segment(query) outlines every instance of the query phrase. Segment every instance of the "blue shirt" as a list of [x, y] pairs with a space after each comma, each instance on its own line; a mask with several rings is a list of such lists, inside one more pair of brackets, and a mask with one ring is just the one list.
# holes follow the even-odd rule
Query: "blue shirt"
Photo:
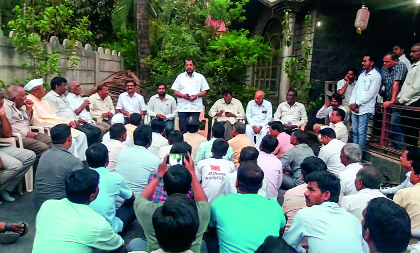
[[218, 196], [211, 206], [211, 212], [210, 227], [217, 227], [220, 251], [221, 253], [240, 252], [255, 252], [268, 236], [279, 236], [280, 229], [285, 226], [286, 220], [281, 207], [278, 203], [276, 199], [271, 198], [267, 198], [257, 194], [251, 194], [233, 193], [231, 194]]
[[[199, 161], [210, 158], [213, 156], [212, 151], [212, 146], [214, 142], [217, 138], [212, 138], [212, 139], [206, 142], [204, 142], [200, 144], [195, 157], [195, 162], [197, 165]], [[229, 146], [229, 147], [225, 156], [223, 156], [223, 159], [231, 161], [233, 161], [233, 151], [232, 147]]]
[[117, 195], [124, 199], [130, 199], [133, 194], [131, 190], [128, 186], [124, 178], [120, 175], [109, 171], [103, 167], [93, 168], [92, 169], [98, 172], [100, 177], [99, 180], [99, 192], [96, 199], [90, 203], [90, 207], [95, 211], [103, 216], [111, 225], [115, 233], [121, 232], [123, 228], [123, 223], [119, 218], [115, 216], [116, 212], [115, 202]]
[[291, 246], [300, 253], [306, 253], [306, 251], [300, 244], [305, 236], [308, 240], [309, 252], [320, 253], [358, 253], [365, 252], [366, 245], [363, 238], [361, 222], [356, 217], [345, 210], [339, 207], [337, 203], [331, 202], [325, 202], [320, 205], [315, 205], [311, 207], [301, 209], [296, 215], [293, 220], [290, 229], [284, 235], [284, 240]]
[[160, 159], [144, 147], [136, 145], [134, 147], [130, 147], [123, 150], [118, 154], [117, 161], [116, 172], [120, 174], [125, 179], [133, 193], [135, 197], [138, 197], [145, 187], [147, 186], [149, 177], [152, 172], [157, 169], [160, 163]]

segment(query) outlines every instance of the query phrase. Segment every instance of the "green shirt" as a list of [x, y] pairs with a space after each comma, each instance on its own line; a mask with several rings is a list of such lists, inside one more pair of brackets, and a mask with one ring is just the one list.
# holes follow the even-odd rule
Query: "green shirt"
[[[195, 164], [197, 164], [202, 160], [210, 158], [213, 156], [212, 151], [212, 146], [214, 142], [217, 138], [212, 138], [212, 139], [206, 142], [201, 143], [198, 149], [194, 161], [195, 159]], [[233, 151], [232, 147], [229, 146], [228, 150], [225, 156], [223, 156], [223, 159], [231, 161], [233, 161]]]
[[111, 226], [104, 217], [92, 210], [89, 205], [72, 203], [66, 198], [59, 200], [48, 200], [44, 202], [39, 211], [36, 218], [36, 231], [32, 253], [91, 253], [93, 248], [107, 251], [115, 250], [121, 247], [124, 243], [123, 239], [113, 231]]
[[[163, 203], [154, 203], [141, 196], [136, 199], [134, 204], [134, 208], [137, 218], [143, 229], [147, 240], [147, 252], [151, 252], [159, 249], [160, 247], [157, 241], [152, 221], [152, 217], [154, 213], [157, 208], [163, 205]], [[192, 243], [191, 250], [195, 253], [200, 253], [201, 243], [203, 235], [207, 228], [210, 218], [210, 204], [206, 201], [200, 201], [196, 203], [198, 211], [199, 221], [200, 222], [196, 240]]]

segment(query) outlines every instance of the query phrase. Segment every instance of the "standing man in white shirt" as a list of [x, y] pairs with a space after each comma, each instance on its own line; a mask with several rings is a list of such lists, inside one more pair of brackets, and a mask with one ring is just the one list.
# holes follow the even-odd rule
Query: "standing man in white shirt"
[[203, 111], [203, 98], [206, 94], [206, 91], [210, 89], [208, 84], [206, 80], [203, 75], [194, 71], [195, 64], [192, 59], [187, 59], [184, 66], [185, 72], [178, 75], [171, 88], [174, 92], [174, 94], [177, 98], [178, 106], [177, 108], [179, 120], [180, 131], [184, 133], [186, 132], [186, 120], [189, 116], [193, 116], [199, 118], [200, 111]]
[[248, 122], [246, 126], [246, 136], [254, 142], [256, 147], [259, 148], [262, 139], [267, 133], [269, 126], [267, 125], [271, 122], [272, 118], [272, 104], [268, 101], [264, 99], [265, 93], [261, 90], [255, 92], [254, 100], [249, 101], [246, 110], [246, 118]]
[[330, 128], [325, 128], [320, 131], [321, 137], [321, 141], [324, 146], [320, 150], [318, 157], [326, 163], [328, 171], [334, 173], [337, 177], [345, 168], [340, 159], [340, 153], [345, 143], [342, 142], [336, 139], [336, 135], [334, 130]]
[[337, 93], [343, 96], [344, 96], [343, 101], [342, 101], [344, 106], [348, 108], [348, 111], [350, 111], [349, 104], [350, 99], [354, 88], [356, 84], [356, 70], [352, 69], [348, 69], [346, 76], [341, 80], [337, 82]]
[[223, 91], [223, 98], [217, 100], [211, 108], [208, 113], [211, 118], [217, 122], [224, 124], [225, 130], [225, 140], [229, 141], [233, 136], [233, 125], [240, 120], [244, 120], [245, 114], [242, 104], [239, 100], [232, 97], [232, 92], [228, 90], [225, 91]]
[[363, 167], [360, 162], [362, 158], [362, 152], [360, 148], [357, 144], [350, 143], [345, 144], [340, 153], [340, 158], [341, 162], [345, 167], [344, 171], [339, 174], [339, 176], [341, 183], [341, 191], [340, 196], [345, 196], [358, 193], [355, 187], [355, 183], [356, 176], [360, 169]]
[[305, 107], [302, 103], [296, 102], [297, 94], [297, 90], [289, 90], [286, 97], [286, 102], [281, 103], [278, 107], [274, 115], [274, 121], [281, 121], [285, 128], [287, 133], [290, 134], [294, 129], [298, 128], [302, 130], [302, 126], [306, 126], [308, 120], [307, 113]]
[[404, 51], [405, 51], [404, 47], [400, 44], [396, 44], [393, 48], [393, 52], [397, 54], [399, 56], [398, 60], [406, 65], [407, 69], [410, 70], [411, 68], [411, 63], [409, 59], [406, 56]]
[[382, 182], [382, 176], [381, 172], [374, 167], [370, 166], [366, 166], [361, 169], [357, 174], [356, 179], [354, 183], [357, 191], [357, 193], [343, 197], [341, 200], [340, 206], [357, 217], [361, 222], [363, 219], [363, 211], [367, 206], [370, 200], [380, 197], [387, 197], [381, 193], [379, 189]]
[[165, 121], [165, 131], [168, 136], [173, 130], [174, 128], [174, 120], [176, 116], [176, 102], [174, 98], [166, 93], [166, 84], [160, 82], [157, 86], [157, 94], [151, 97], [148, 103], [147, 112], [153, 119], [157, 118]]
[[353, 92], [349, 103], [352, 114], [353, 142], [359, 145], [363, 151], [365, 148], [367, 133], [367, 128], [371, 115], [374, 114], [375, 110], [376, 99], [381, 86], [381, 75], [374, 67], [374, 61], [371, 55], [367, 55], [363, 57], [362, 64], [365, 71], [359, 75], [359, 78]]
[[120, 113], [124, 114], [125, 125], [126, 124], [128, 124], [130, 116], [133, 113], [138, 113], [142, 116], [146, 115], [147, 113], [147, 109], [143, 96], [139, 94], [135, 91], [136, 85], [137, 85], [134, 80], [127, 80], [125, 84], [126, 86], [126, 92], [120, 94], [118, 100], [116, 108]]
[[88, 122], [88, 123], [93, 125], [99, 128], [103, 134], [109, 130], [110, 125], [104, 122], [95, 122], [92, 117], [87, 108], [89, 108], [90, 103], [89, 100], [85, 100], [81, 97], [82, 89], [80, 84], [76, 81], [71, 81], [70, 83], [69, 92], [66, 97], [71, 109], [74, 110], [75, 114], [77, 115]]

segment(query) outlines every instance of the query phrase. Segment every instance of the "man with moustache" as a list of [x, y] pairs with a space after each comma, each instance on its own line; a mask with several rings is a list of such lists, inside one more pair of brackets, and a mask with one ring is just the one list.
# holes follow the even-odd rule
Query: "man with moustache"
[[[349, 102], [354, 88], [356, 83], [356, 71], [353, 69], [348, 69], [346, 76], [341, 80], [337, 82], [337, 93], [344, 97], [342, 102], [344, 106], [348, 108], [349, 106]], [[347, 112], [351, 110], [347, 109]]]
[[139, 94], [135, 91], [136, 85], [135, 81], [133, 80], [127, 80], [125, 84], [126, 86], [126, 92], [123, 93], [119, 96], [116, 108], [121, 113], [124, 115], [124, 120], [125, 124], [128, 124], [129, 122], [130, 115], [133, 113], [138, 113], [142, 116], [147, 114], [147, 109], [143, 96]]
[[176, 114], [176, 102], [174, 98], [166, 93], [166, 85], [163, 83], [157, 83], [157, 94], [151, 97], [148, 104], [147, 112], [153, 119], [157, 118], [165, 121], [165, 131], [168, 136], [173, 130], [174, 128], [174, 121]]

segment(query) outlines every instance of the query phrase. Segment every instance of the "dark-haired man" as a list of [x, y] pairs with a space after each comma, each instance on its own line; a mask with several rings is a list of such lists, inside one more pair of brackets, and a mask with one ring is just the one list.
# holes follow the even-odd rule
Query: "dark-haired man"
[[118, 155], [123, 149], [128, 148], [122, 143], [126, 140], [127, 136], [127, 132], [125, 127], [123, 123], [119, 123], [112, 125], [109, 130], [110, 138], [110, 139], [102, 142], [107, 148], [109, 152], [109, 159], [108, 164], [106, 167], [110, 172], [114, 172], [117, 164], [117, 159]]
[[260, 153], [258, 157], [257, 162], [258, 166], [262, 169], [264, 173], [264, 177], [268, 183], [268, 188], [267, 197], [269, 197], [277, 199], [279, 189], [281, 185], [283, 177], [283, 170], [281, 161], [274, 155], [272, 154], [278, 145], [278, 140], [272, 135], [266, 135], [263, 139], [260, 146]]
[[231, 173], [236, 171], [235, 167], [232, 161], [227, 160], [223, 159], [227, 152], [229, 147], [227, 141], [222, 138], [217, 138], [212, 144], [211, 153], [212, 151], [213, 156], [202, 160], [197, 163], [196, 174], [197, 178], [201, 183], [204, 191], [210, 204], [218, 197], [218, 192], [222, 181], [227, 174]]
[[154, 155], [158, 156], [158, 155], [160, 148], [164, 147], [169, 145], [168, 141], [169, 140], [164, 137], [165, 135], [165, 123], [166, 122], [161, 119], [156, 118], [151, 121], [152, 137], [152, 142], [148, 150], [152, 152]]
[[164, 157], [165, 157], [169, 154], [173, 144], [183, 142], [184, 140], [183, 135], [180, 131], [176, 130], [173, 130], [169, 135], [168, 139], [168, 143], [169, 145], [162, 147], [159, 150], [158, 155], [157, 155], [160, 160], [163, 161]]
[[319, 134], [321, 130], [321, 129], [328, 128], [328, 127], [332, 129], [333, 129], [336, 134], [336, 138], [344, 143], [347, 143], [348, 139], [348, 131], [342, 120], [345, 118], [345, 111], [339, 108], [334, 108], [330, 116], [330, 121], [329, 126], [324, 126], [320, 124], [315, 124], [314, 126], [314, 130], [318, 135], [319, 140], [321, 141], [320, 138], [321, 137]]
[[[390, 252], [399, 253], [406, 252], [411, 235], [410, 226], [410, 218], [405, 210], [387, 198], [376, 198], [371, 200], [366, 208], [363, 212], [363, 219], [362, 223], [363, 229], [363, 236], [369, 247], [371, 253], [381, 253]], [[417, 253], [420, 251], [412, 249], [411, 253]]]
[[68, 150], [72, 143], [72, 139], [70, 126], [63, 124], [59, 124], [51, 128], [50, 132], [53, 146], [41, 156], [35, 176], [35, 206], [39, 209], [43, 202], [49, 199], [61, 199], [66, 197], [65, 190], [65, 179], [73, 172], [83, 168], [82, 162], [71, 154]]
[[270, 123], [270, 134], [277, 138], [278, 142], [278, 146], [276, 148], [273, 152], [273, 154], [277, 156], [278, 159], [281, 159], [286, 152], [288, 150], [294, 146], [290, 143], [290, 135], [286, 133], [284, 127], [282, 123], [278, 121], [275, 121]]
[[342, 104], [343, 99], [341, 95], [337, 93], [334, 93], [330, 98], [330, 102], [326, 102], [321, 109], [317, 112], [316, 117], [318, 119], [322, 119], [327, 117], [330, 118], [334, 109], [338, 108], [343, 110], [345, 113], [345, 115], [342, 120], [345, 125], [347, 125], [349, 116], [348, 113], [347, 108], [345, 108]]
[[176, 107], [177, 107], [175, 99], [170, 95], [166, 93], [166, 85], [163, 83], [158, 83], [156, 86], [157, 90], [157, 94], [153, 95], [149, 100], [147, 108], [147, 112], [153, 119], [157, 118], [163, 120], [165, 123], [165, 130], [168, 135], [174, 128], [174, 120], [176, 116], [177, 112]]
[[53, 253], [58, 252], [67, 253], [82, 252], [91, 253], [93, 249], [101, 250], [113, 253], [120, 253], [127, 252], [124, 246], [124, 240], [114, 232], [111, 226], [104, 217], [92, 210], [88, 205], [97, 198], [99, 191], [99, 175], [96, 171], [88, 169], [82, 169], [71, 173], [65, 180], [65, 198], [58, 200], [49, 200], [44, 203], [38, 213], [36, 219], [36, 232], [32, 252], [35, 253]]
[[[135, 219], [134, 211], [132, 205], [134, 200], [134, 196], [123, 177], [119, 174], [110, 172], [106, 168], [108, 161], [108, 151], [105, 145], [97, 143], [89, 147], [87, 151], [86, 150], [87, 161], [91, 169], [97, 171], [100, 177], [99, 186], [101, 190], [99, 192], [96, 199], [89, 204], [92, 209], [103, 216], [110, 224], [115, 232], [118, 233], [124, 231]], [[116, 210], [116, 206], [115, 203], [118, 196], [125, 200], [126, 205]]]
[[120, 113], [124, 114], [126, 125], [129, 121], [130, 115], [133, 113], [138, 113], [143, 116], [147, 114], [147, 108], [145, 104], [143, 96], [137, 93], [136, 90], [137, 83], [133, 80], [130, 79], [125, 82], [126, 92], [120, 94], [118, 98], [118, 102], [117, 103], [116, 108]]
[[246, 147], [254, 147], [254, 142], [250, 140], [246, 134], [245, 135], [246, 128], [245, 123], [239, 122], [238, 120], [233, 126], [233, 135], [234, 137], [228, 141], [229, 146], [232, 147], [233, 155], [233, 161], [236, 167], [240, 166], [239, 165], [239, 160], [240, 154], [242, 149]]
[[405, 48], [401, 45], [403, 44], [398, 44], [393, 47], [393, 53], [395, 53], [398, 57], [398, 61], [401, 62], [406, 65], [408, 71], [409, 70], [410, 70], [412, 66], [411, 67], [411, 63], [407, 58], [405, 54]]
[[257, 194], [262, 185], [264, 177], [264, 173], [256, 163], [252, 162], [245, 162], [240, 165], [238, 169], [236, 185], [238, 192], [232, 194], [220, 196], [213, 202], [211, 209], [211, 215], [210, 226], [216, 229], [218, 234], [220, 251], [221, 253], [234, 252], [254, 252], [264, 241], [267, 236], [278, 236], [280, 231], [285, 225], [286, 221], [279, 204], [276, 199], [263, 197]]
[[51, 91], [45, 95], [45, 99], [49, 104], [56, 114], [60, 117], [68, 119], [72, 121], [75, 125], [77, 130], [81, 131], [87, 135], [88, 145], [92, 145], [92, 144], [100, 141], [101, 134], [101, 130], [88, 122], [81, 117], [75, 114], [74, 110], [71, 108], [70, 104], [67, 99], [64, 95], [67, 90], [68, 83], [66, 79], [62, 77], [54, 77], [50, 83], [51, 87]]
[[[221, 123], [217, 123], [213, 125], [212, 130], [212, 139], [209, 140], [200, 144], [196, 154], [195, 159], [194, 159], [196, 164], [202, 160], [210, 158], [213, 156], [212, 151], [212, 146], [216, 139], [220, 138], [224, 138], [224, 134], [225, 130], [224, 125]], [[232, 147], [228, 146], [228, 149], [225, 155], [223, 155], [223, 159], [230, 161], [233, 161], [233, 152]]]
[[348, 69], [345, 78], [337, 82], [337, 93], [344, 97], [342, 102], [344, 106], [348, 108], [351, 95], [355, 86], [356, 82], [356, 74], [357, 76], [356, 70], [352, 69]]
[[132, 113], [130, 115], [128, 124], [125, 124], [125, 126], [127, 130], [127, 135], [133, 142], [134, 144], [134, 135], [133, 137], [134, 132], [137, 128], [137, 127], [141, 125], [142, 120], [142, 116], [138, 113]]
[[174, 92], [174, 94], [177, 98], [177, 109], [179, 120], [180, 131], [184, 133], [187, 131], [186, 126], [186, 121], [188, 117], [192, 116], [198, 119], [201, 111], [203, 111], [203, 98], [206, 94], [206, 91], [210, 89], [208, 84], [206, 80], [202, 74], [195, 72], [195, 62], [191, 59], [186, 59], [184, 66], [185, 72], [178, 75], [171, 88]]
[[360, 221], [354, 216], [338, 206], [340, 191], [340, 181], [333, 173], [326, 171], [318, 171], [310, 173], [306, 178], [308, 184], [305, 194], [306, 204], [310, 208], [304, 208], [297, 212], [290, 228], [284, 235], [285, 241], [300, 253], [305, 253], [306, 251], [300, 244], [306, 236], [310, 252], [325, 253], [347, 253], [364, 252], [364, 241]]
[[90, 103], [89, 105], [90, 113], [94, 120], [98, 122], [105, 122], [109, 124], [111, 123], [111, 119], [115, 113], [115, 108], [111, 98], [109, 95], [109, 89], [107, 85], [105, 84], [99, 84], [97, 87], [97, 93], [94, 94], [89, 97], [89, 101]]
[[194, 166], [194, 162], [191, 156], [188, 153], [188, 159], [184, 160], [185, 165], [179, 165], [171, 166], [168, 171], [167, 162], [168, 157], [159, 165], [158, 172], [142, 192], [140, 196], [135, 201], [134, 207], [137, 218], [144, 231], [147, 241], [147, 243], [138, 239], [134, 242], [130, 243], [129, 250], [144, 250], [150, 252], [158, 249], [159, 247], [153, 224], [153, 218], [155, 211], [164, 205], [164, 203], [153, 203], [149, 201], [156, 187], [161, 179], [163, 179], [165, 189], [168, 195], [168, 196], [180, 194], [187, 195], [192, 187], [194, 194], [194, 199], [198, 210], [199, 226], [196, 238], [191, 246], [191, 251], [195, 253], [201, 252], [202, 237], [207, 228], [210, 217], [210, 207], [205, 194], [195, 174]]
[[324, 146], [320, 150], [318, 157], [323, 160], [326, 164], [329, 172], [333, 172], [337, 177], [345, 168], [341, 161], [340, 157], [341, 151], [345, 143], [342, 142], [336, 139], [336, 135], [334, 130], [330, 128], [325, 128], [320, 131], [321, 141]]
[[147, 148], [150, 147], [152, 140], [152, 131], [150, 126], [144, 125], [137, 128], [134, 132], [134, 147], [130, 147], [123, 150], [118, 154], [117, 161], [116, 172], [122, 175], [127, 182], [134, 195], [137, 196], [141, 193], [146, 186], [150, 175], [159, 165], [160, 161], [157, 156], [150, 152]]
[[233, 137], [232, 126], [234, 124], [240, 120], [244, 120], [245, 114], [242, 104], [239, 100], [232, 97], [232, 93], [229, 89], [222, 92], [223, 97], [215, 102], [207, 114], [211, 117], [217, 122], [224, 124], [225, 130], [225, 134], [224, 138], [228, 141]]
[[365, 148], [367, 133], [367, 128], [371, 115], [374, 114], [375, 110], [376, 99], [381, 86], [381, 75], [374, 67], [374, 60], [371, 54], [363, 57], [362, 63], [364, 71], [359, 76], [359, 78], [353, 91], [349, 102], [352, 113], [351, 117], [353, 130], [353, 142], [359, 145], [363, 151]]
[[193, 116], [189, 116], [186, 120], [185, 124], [186, 126], [185, 128], [187, 132], [186, 131], [183, 135], [184, 141], [191, 145], [192, 149], [192, 153], [191, 154], [194, 159], [195, 157], [198, 149], [201, 144], [207, 141], [207, 139], [203, 136], [197, 133], [199, 129], [200, 123], [198, 119], [198, 117]]
[[380, 197], [387, 197], [381, 193], [379, 189], [382, 182], [382, 176], [381, 172], [372, 166], [365, 166], [357, 173], [355, 182], [354, 182], [356, 189], [358, 193], [346, 196], [341, 199], [340, 206], [357, 217], [361, 222], [363, 219], [362, 211], [367, 207], [370, 200]]
[[[298, 129], [294, 130], [290, 137], [290, 143], [295, 146], [289, 149], [283, 156], [281, 160], [283, 168], [283, 180], [281, 188], [287, 190], [292, 188], [303, 183], [300, 167], [301, 164], [306, 157], [314, 156], [313, 150], [307, 145], [308, 137], [306, 133]], [[290, 165], [290, 168], [287, 167]]]
[[278, 107], [274, 115], [274, 121], [280, 121], [285, 126], [286, 132], [290, 133], [296, 128], [300, 129], [307, 124], [308, 120], [307, 113], [305, 107], [302, 103], [296, 102], [297, 96], [297, 90], [289, 90], [286, 97], [286, 101], [281, 103]]

